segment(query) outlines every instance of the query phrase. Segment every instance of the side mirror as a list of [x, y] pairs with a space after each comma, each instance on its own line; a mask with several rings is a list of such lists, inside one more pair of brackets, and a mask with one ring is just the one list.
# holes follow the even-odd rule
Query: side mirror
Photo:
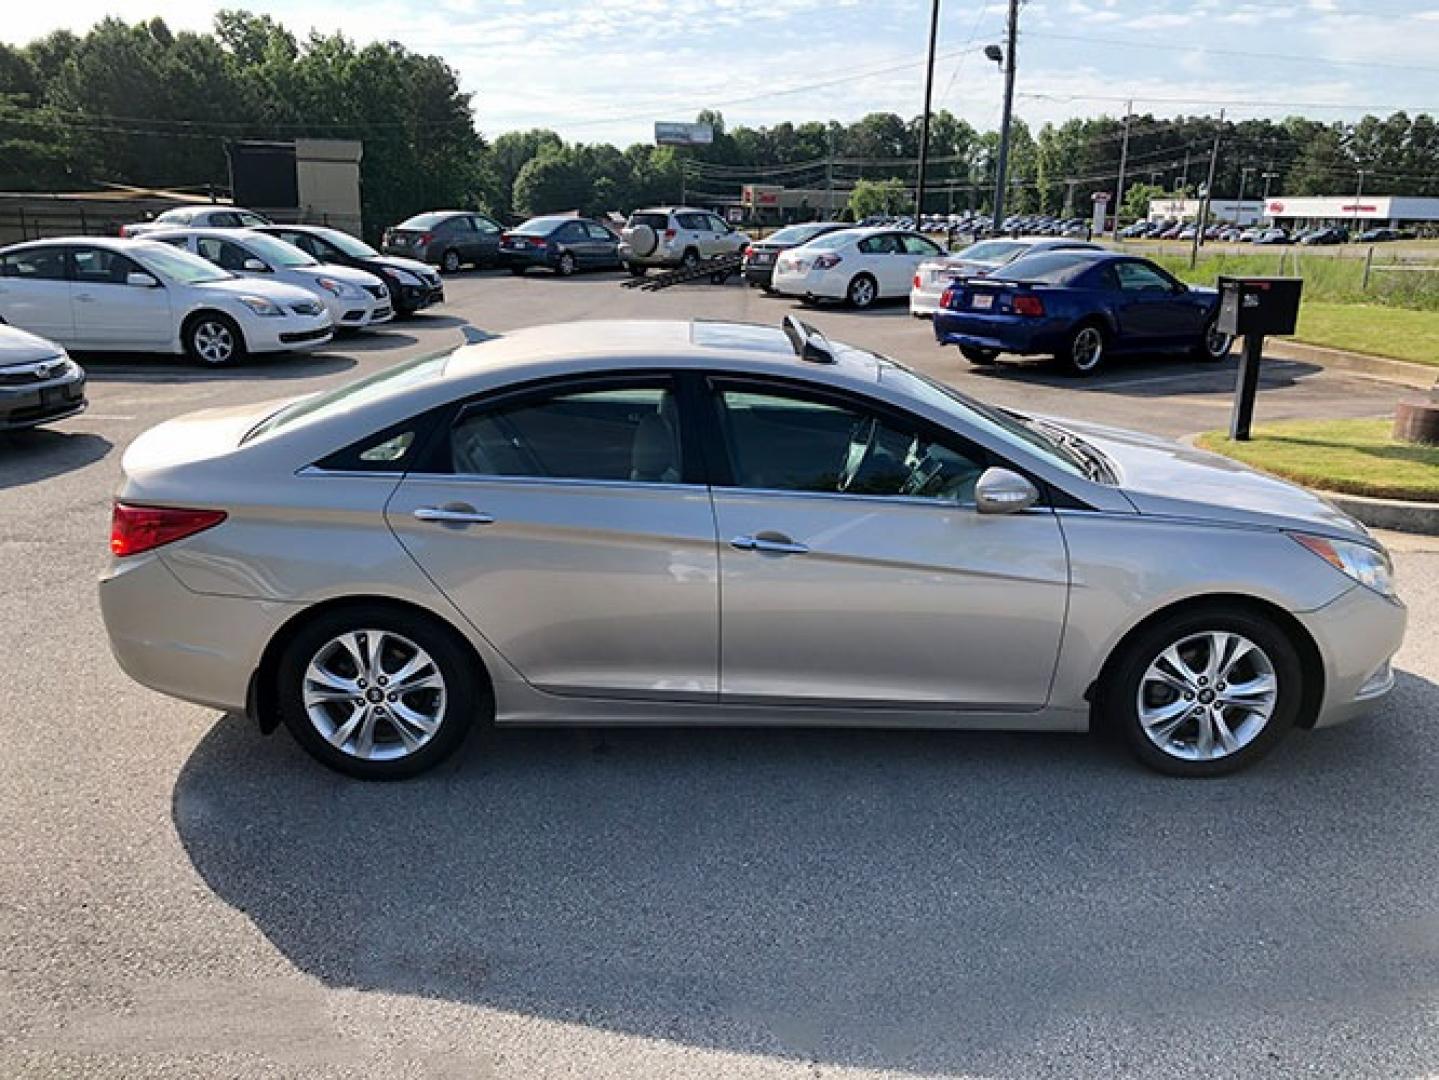
[[252, 257], [245, 259], [242, 265], [244, 270], [248, 272], [268, 272], [269, 268], [265, 263], [258, 259]]
[[1012, 514], [1031, 508], [1039, 500], [1039, 491], [1027, 478], [1008, 469], [990, 466], [978, 479], [975, 489], [976, 508], [980, 514]]
[[140, 272], [129, 272], [126, 277], [126, 282], [127, 286], [136, 287], [153, 288], [159, 286], [159, 281], [149, 274]]

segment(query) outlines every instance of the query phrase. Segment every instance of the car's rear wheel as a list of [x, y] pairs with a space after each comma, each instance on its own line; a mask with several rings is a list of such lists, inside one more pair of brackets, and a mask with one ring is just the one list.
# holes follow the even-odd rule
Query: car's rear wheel
[[461, 267], [461, 261], [459, 253], [453, 249], [449, 249], [443, 253], [440, 264], [442, 270], [446, 273], [453, 274], [458, 272]]
[[1269, 619], [1239, 607], [1216, 605], [1177, 613], [1150, 627], [1125, 646], [1100, 693], [1106, 717], [1121, 730], [1140, 761], [1164, 773], [1187, 777], [1214, 776], [1238, 770], [1267, 753], [1295, 723], [1301, 704], [1303, 672], [1298, 652], [1286, 633]]
[[691, 270], [698, 266], [700, 261], [700, 255], [697, 249], [689, 248], [682, 254], [681, 264], [684, 269]]
[[1083, 376], [1091, 375], [1102, 366], [1107, 341], [1103, 330], [1097, 323], [1084, 323], [1072, 330], [1068, 336], [1063, 351], [1055, 357], [1070, 373]]
[[634, 263], [626, 263], [625, 267], [631, 277], [640, 278], [647, 276], [647, 267]]
[[994, 349], [970, 346], [960, 346], [960, 353], [973, 364], [985, 366], [994, 364], [999, 354], [998, 350]]
[[1208, 320], [1200, 340], [1194, 350], [1195, 358], [1213, 362], [1220, 362], [1227, 358], [1233, 345], [1233, 336], [1221, 331], [1218, 326], [1218, 319], [1217, 315]]
[[235, 363], [244, 357], [246, 350], [243, 335], [237, 323], [228, 316], [217, 312], [204, 312], [193, 317], [184, 325], [183, 342], [187, 354], [194, 360], [207, 366], [219, 367]]
[[473, 678], [474, 662], [452, 631], [414, 612], [378, 604], [362, 604], [326, 612], [302, 628], [289, 643], [277, 666], [277, 696], [282, 720], [305, 750], [328, 767], [362, 779], [396, 779], [414, 775], [437, 764], [459, 746], [482, 708], [489, 709], [489, 695]]
[[576, 270], [576, 262], [572, 253], [568, 252], [562, 252], [557, 265], [557, 271], [560, 276], [572, 276]]
[[846, 298], [851, 307], [858, 309], [865, 309], [871, 307], [878, 298], [878, 288], [875, 279], [867, 274], [858, 274], [849, 283], [846, 294]]

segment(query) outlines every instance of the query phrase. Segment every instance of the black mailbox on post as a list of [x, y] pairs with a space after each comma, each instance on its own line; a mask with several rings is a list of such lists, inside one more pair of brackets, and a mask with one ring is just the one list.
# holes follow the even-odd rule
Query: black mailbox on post
[[1217, 280], [1221, 298], [1218, 325], [1221, 332], [1241, 337], [1252, 335], [1288, 335], [1295, 332], [1302, 286], [1302, 278], [1239, 278], [1222, 276]]
[[1217, 326], [1221, 332], [1244, 339], [1230, 429], [1230, 438], [1242, 441], [1249, 439], [1264, 338], [1268, 334], [1287, 335], [1295, 332], [1302, 289], [1302, 278], [1241, 278], [1221, 276], [1218, 281], [1220, 296]]

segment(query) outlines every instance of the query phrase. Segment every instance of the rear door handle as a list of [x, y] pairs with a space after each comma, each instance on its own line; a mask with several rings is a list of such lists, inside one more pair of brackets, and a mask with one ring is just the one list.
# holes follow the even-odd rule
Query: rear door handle
[[730, 541], [731, 546], [739, 550], [756, 551], [767, 553], [793, 555], [809, 553], [809, 549], [806, 545], [794, 542], [781, 534], [768, 534], [762, 533], [755, 536], [744, 535], [735, 537]]
[[417, 520], [445, 524], [492, 524], [494, 520], [493, 516], [476, 510], [472, 507], [464, 504], [452, 504], [441, 507], [423, 506], [415, 509], [412, 513]]

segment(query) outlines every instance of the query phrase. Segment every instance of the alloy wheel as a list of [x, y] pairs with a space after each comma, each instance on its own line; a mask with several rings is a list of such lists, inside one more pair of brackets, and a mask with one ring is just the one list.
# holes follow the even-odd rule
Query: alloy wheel
[[868, 277], [861, 277], [851, 283], [849, 291], [850, 300], [853, 305], [860, 308], [868, 307], [875, 300], [875, 285]]
[[566, 252], [560, 256], [558, 267], [559, 273], [563, 276], [569, 276], [573, 274], [576, 268], [574, 256], [570, 253]]
[[1204, 344], [1207, 355], [1213, 359], [1220, 359], [1228, 354], [1232, 346], [1233, 336], [1220, 330], [1216, 319], [1207, 326]]
[[195, 352], [203, 362], [210, 364], [224, 364], [233, 357], [235, 350], [235, 336], [228, 326], [218, 321], [208, 320], [196, 325], [192, 337]]
[[1087, 372], [1096, 368], [1102, 359], [1104, 344], [1103, 335], [1096, 326], [1082, 327], [1075, 335], [1071, 347], [1071, 360], [1075, 369], [1082, 372]]
[[442, 269], [448, 273], [455, 273], [459, 271], [461, 264], [460, 259], [457, 252], [452, 250], [444, 253], [442, 260]]
[[1163, 650], [1149, 665], [1139, 683], [1137, 705], [1141, 730], [1162, 753], [1186, 761], [1213, 761], [1229, 757], [1255, 741], [1273, 717], [1278, 701], [1279, 685], [1272, 660], [1257, 644], [1240, 634], [1222, 631], [1208, 631], [1183, 637]]
[[433, 658], [412, 640], [390, 631], [363, 629], [346, 632], [326, 642], [313, 656], [303, 675], [302, 703], [312, 726], [328, 743], [346, 755], [368, 761], [392, 761], [413, 755], [435, 736], [446, 716], [447, 690], [443, 674]]

